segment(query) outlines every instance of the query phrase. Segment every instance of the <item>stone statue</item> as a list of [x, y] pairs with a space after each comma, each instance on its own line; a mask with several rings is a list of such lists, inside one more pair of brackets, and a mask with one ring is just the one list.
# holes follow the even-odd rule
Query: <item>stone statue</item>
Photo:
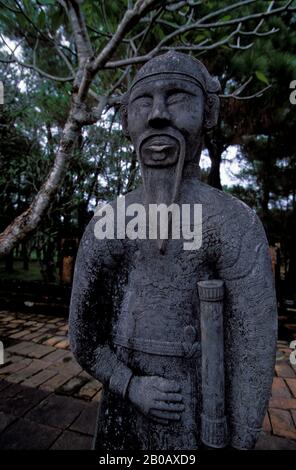
[[[168, 238], [146, 238], [108, 237], [99, 240], [95, 234], [97, 215], [90, 222], [81, 241], [76, 262], [70, 312], [70, 340], [72, 351], [82, 367], [103, 384], [104, 392], [100, 405], [94, 448], [102, 450], [155, 450], [198, 449], [204, 446], [253, 449], [259, 434], [270, 396], [274, 368], [277, 328], [276, 302], [268, 246], [263, 228], [255, 213], [238, 199], [199, 181], [199, 164], [203, 133], [215, 126], [219, 111], [219, 82], [210, 75], [202, 63], [185, 54], [170, 51], [149, 61], [140, 69], [123, 101], [122, 117], [124, 133], [132, 140], [140, 165], [144, 185], [126, 195], [125, 205], [140, 204], [146, 208], [150, 205], [202, 205], [202, 240], [197, 249], [183, 249], [184, 240], [172, 238], [172, 216]], [[116, 214], [117, 206], [115, 201], [110, 204]], [[130, 214], [126, 214], [125, 224], [131, 219]]]

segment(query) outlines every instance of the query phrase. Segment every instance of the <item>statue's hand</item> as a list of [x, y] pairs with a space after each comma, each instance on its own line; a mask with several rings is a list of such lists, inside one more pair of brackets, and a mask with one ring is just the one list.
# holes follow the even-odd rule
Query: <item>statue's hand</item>
[[182, 411], [184, 411], [183, 397], [180, 392], [180, 386], [175, 381], [169, 380], [156, 376], [148, 376], [140, 377], [134, 376], [131, 380], [128, 390], [128, 396], [130, 400], [138, 409], [140, 411], [148, 417], [163, 424], [167, 424], [172, 421], [177, 421], [180, 419]]

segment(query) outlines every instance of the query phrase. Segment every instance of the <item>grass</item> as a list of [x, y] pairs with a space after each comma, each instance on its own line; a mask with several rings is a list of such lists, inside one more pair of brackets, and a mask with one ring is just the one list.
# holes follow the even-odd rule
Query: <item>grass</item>
[[27, 271], [23, 269], [23, 261], [15, 260], [13, 264], [13, 272], [7, 272], [5, 268], [5, 264], [1, 259], [0, 264], [0, 279], [14, 280], [35, 281], [43, 281], [42, 275], [40, 271], [40, 263], [36, 260], [31, 260], [29, 263], [29, 270]]

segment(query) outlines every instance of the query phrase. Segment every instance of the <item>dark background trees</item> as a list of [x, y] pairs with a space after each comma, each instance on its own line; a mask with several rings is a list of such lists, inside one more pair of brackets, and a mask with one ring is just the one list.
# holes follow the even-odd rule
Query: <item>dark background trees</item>
[[[1, 79], [4, 84], [5, 102], [0, 109], [0, 253], [6, 256], [2, 274], [15, 269], [11, 276], [18, 276], [20, 267], [30, 278], [30, 260], [35, 259], [39, 270], [46, 281], [58, 281], [61, 259], [67, 252], [72, 253], [96, 205], [102, 201], [107, 201], [134, 188], [139, 182], [138, 167], [133, 150], [121, 133], [119, 109], [121, 98], [138, 67], [155, 54], [174, 48], [197, 56], [221, 82], [221, 116], [217, 128], [205, 137], [205, 150], [211, 159], [211, 168], [203, 176], [213, 187], [222, 188], [220, 169], [227, 159], [232, 146], [236, 146], [240, 172], [236, 174], [236, 184], [223, 187], [249, 204], [257, 211], [265, 226], [271, 244], [280, 243], [287, 279], [292, 287], [295, 271], [295, 107], [289, 102], [290, 84], [296, 77], [295, 45], [296, 9], [295, 1], [170, 1], [140, 0], [136, 1], [46, 0], [0, 0], [0, 45]], [[13, 264], [13, 257], [20, 260]]]

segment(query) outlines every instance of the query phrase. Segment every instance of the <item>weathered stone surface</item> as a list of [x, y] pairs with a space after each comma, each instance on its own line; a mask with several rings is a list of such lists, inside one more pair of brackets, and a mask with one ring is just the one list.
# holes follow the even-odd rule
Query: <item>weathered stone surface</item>
[[288, 378], [287, 377], [286, 382], [293, 395], [294, 398], [296, 398], [296, 377], [291, 379]]
[[[6, 429], [9, 425], [17, 419], [16, 416], [13, 415], [8, 413], [0, 412], [0, 433]], [[0, 436], [0, 440], [1, 442], [1, 438]]]
[[291, 395], [289, 390], [285, 382], [282, 378], [278, 377], [275, 377], [273, 380], [272, 393], [272, 397], [275, 398], [291, 398]]
[[51, 336], [48, 332], [48, 334], [43, 333], [41, 334], [39, 333], [37, 337], [33, 338], [32, 341], [37, 344], [41, 344], [45, 341], [51, 337]]
[[83, 387], [87, 380], [82, 377], [74, 377], [69, 380], [69, 381], [59, 388], [59, 393], [61, 393], [67, 395], [71, 395], [75, 393], [78, 393], [81, 388]]
[[33, 376], [44, 369], [44, 365], [43, 364], [33, 360], [29, 365], [14, 373], [9, 375], [9, 381], [15, 383], [20, 383]]
[[69, 341], [70, 340], [67, 339], [63, 340], [55, 344], [55, 347], [58, 348], [63, 349], [67, 349], [69, 346]]
[[103, 393], [103, 389], [100, 389], [102, 390], [98, 390], [100, 391], [96, 393], [92, 399], [92, 401], [99, 402], [101, 401]]
[[10, 346], [7, 348], [5, 349], [9, 352], [13, 352], [14, 353], [21, 354], [22, 350], [28, 347], [29, 344], [30, 346], [30, 343], [26, 341], [22, 341], [12, 346]]
[[40, 390], [27, 387], [16, 386], [12, 385], [12, 386], [8, 388], [1, 392], [0, 399], [0, 410], [6, 413], [10, 413], [16, 416], [22, 416], [45, 398], [48, 394], [48, 392]]
[[0, 437], [0, 449], [17, 449], [21, 450], [48, 449], [55, 441], [61, 432], [60, 430], [32, 422], [26, 419], [20, 418], [11, 425]]
[[65, 357], [50, 365], [52, 370], [56, 370], [63, 375], [74, 376], [80, 374], [82, 370], [80, 366], [74, 361], [72, 357], [70, 361], [64, 361]]
[[288, 363], [284, 362], [275, 365], [276, 372], [279, 377], [288, 378], [296, 378], [296, 376], [295, 372], [291, 366]]
[[88, 405], [74, 422], [71, 426], [71, 430], [79, 432], [93, 436], [95, 432], [95, 426], [97, 418], [97, 403], [93, 403]]
[[[185, 235], [180, 238], [132, 239], [119, 237], [114, 239], [97, 239], [94, 232], [100, 216], [94, 217], [85, 231], [77, 256], [71, 303], [69, 332], [73, 352], [84, 369], [105, 386], [100, 408], [96, 447], [102, 450], [139, 449], [198, 449], [202, 440], [210, 446], [226, 444], [225, 401], [228, 412], [228, 435], [231, 447], [251, 449], [258, 438], [269, 400], [274, 369], [277, 328], [276, 300], [268, 246], [262, 224], [252, 210], [238, 200], [201, 182], [199, 178], [199, 161], [204, 133], [217, 123], [219, 108], [219, 84], [207, 71], [201, 63], [183, 54], [172, 52], [151, 60], [141, 68], [123, 100], [122, 115], [124, 132], [131, 138], [141, 169], [143, 185], [125, 196], [125, 205], [139, 204], [145, 209], [150, 204], [176, 205], [181, 211], [185, 203], [193, 209], [196, 204], [202, 205], [202, 242], [199, 248], [184, 250]], [[201, 300], [198, 283], [217, 279], [224, 287], [223, 328], [217, 303], [222, 303], [222, 298]], [[203, 354], [203, 338], [209, 338], [201, 325], [201, 313], [208, 308], [216, 326], [215, 339], [209, 342]], [[293, 377], [286, 366], [278, 365], [278, 377]], [[210, 371], [208, 375], [208, 391], [202, 398], [204, 371]], [[115, 200], [110, 206], [117, 221], [117, 205]], [[123, 215], [124, 228], [132, 217]], [[219, 360], [215, 361], [214, 347], [219, 351]], [[208, 414], [202, 415], [206, 403], [214, 407], [207, 406]], [[192, 221], [179, 228], [191, 227]], [[206, 365], [205, 356], [213, 363]]]
[[294, 424], [296, 430], [296, 410], [291, 410], [292, 417], [294, 421]]
[[262, 434], [259, 439], [256, 445], [256, 450], [296, 450], [296, 441], [282, 438], [281, 437], [266, 435], [267, 434]]
[[293, 430], [293, 424], [292, 417], [289, 411], [275, 409], [271, 409], [269, 413], [273, 431], [273, 434], [283, 437], [296, 440], [296, 430]]
[[18, 393], [22, 391], [22, 387], [20, 385], [16, 384], [12, 384], [5, 381], [3, 381], [7, 386], [2, 388], [1, 393], [0, 400], [4, 400], [4, 402], [6, 398], [10, 398], [17, 395]]
[[79, 397], [90, 400], [95, 396], [102, 387], [97, 381], [91, 381], [89, 382], [88, 382], [79, 390], [78, 395]]
[[23, 355], [24, 353], [30, 357], [40, 359], [38, 358], [42, 358], [48, 354], [54, 351], [55, 351], [53, 347], [49, 346], [41, 345], [31, 345], [33, 346], [29, 349], [22, 350]]
[[84, 403], [73, 398], [69, 399], [65, 397], [54, 395], [50, 395], [26, 415], [26, 418], [30, 420], [38, 423], [63, 429], [71, 425], [84, 408]]
[[79, 376], [85, 378], [89, 380], [93, 380], [90, 374], [83, 370], [84, 371], [80, 372]]
[[267, 412], [264, 418], [263, 424], [262, 426], [262, 430], [266, 433], [271, 433], [272, 430], [269, 416], [269, 413]]
[[64, 338], [60, 336], [54, 336], [46, 340], [44, 344], [48, 345], [49, 346], [53, 346], [58, 345], [56, 344], [64, 340]]
[[[39, 331], [33, 330], [33, 332], [30, 333], [25, 336], [24, 335], [24, 340], [29, 341], [33, 340], [35, 338], [40, 337], [40, 335]], [[32, 331], [32, 329], [30, 330]]]
[[286, 410], [296, 410], [296, 399], [290, 398], [292, 399], [278, 398], [272, 398], [269, 403], [269, 407], [272, 408], [274, 408]]
[[68, 324], [64, 324], [66, 325], [61, 326], [58, 331], [60, 331], [66, 333], [68, 332]]
[[56, 374], [51, 378], [43, 383], [41, 388], [44, 390], [53, 391], [59, 390], [58, 389], [67, 382], [69, 381], [69, 377], [65, 377], [65, 376], [60, 374]]
[[55, 371], [47, 370], [43, 370], [41, 371], [30, 378], [24, 381], [23, 384], [24, 386], [37, 387], [38, 387], [48, 380], [55, 376], [56, 374], [56, 372]]
[[10, 386], [10, 383], [2, 379], [0, 379], [0, 392], [1, 392], [5, 389]]
[[51, 448], [53, 450], [90, 450], [92, 446], [92, 438], [89, 436], [78, 434], [74, 432], [70, 431], [64, 431], [62, 435], [56, 441]]
[[54, 364], [61, 360], [62, 359], [68, 354], [66, 351], [60, 350], [56, 350], [51, 353], [50, 353], [43, 358], [44, 361], [49, 362]]
[[21, 331], [17, 333], [12, 334], [10, 337], [10, 338], [14, 339], [18, 339], [23, 337], [29, 334], [31, 332], [28, 330], [25, 330]]
[[29, 365], [33, 361], [30, 359], [22, 359], [22, 361], [15, 362], [7, 366], [0, 368], [0, 375], [4, 375], [11, 374], [23, 369]]

